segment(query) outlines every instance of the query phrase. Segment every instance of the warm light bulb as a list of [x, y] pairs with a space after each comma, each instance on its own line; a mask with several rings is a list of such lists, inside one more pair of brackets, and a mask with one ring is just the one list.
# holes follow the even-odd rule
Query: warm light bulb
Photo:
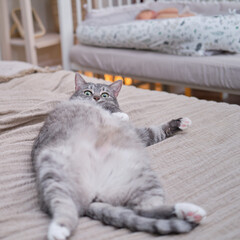
[[104, 74], [104, 79], [107, 81], [113, 82], [113, 76], [109, 74]]
[[132, 85], [132, 79], [127, 77], [124, 78], [125, 84], [126, 85]]

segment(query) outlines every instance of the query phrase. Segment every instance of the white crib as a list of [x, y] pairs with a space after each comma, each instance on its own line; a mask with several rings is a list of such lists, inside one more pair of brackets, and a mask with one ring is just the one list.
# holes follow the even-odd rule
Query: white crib
[[[61, 35], [62, 45], [62, 57], [63, 65], [64, 69], [70, 69], [75, 68], [73, 63], [72, 67], [69, 59], [69, 55], [70, 49], [73, 45], [73, 28], [72, 7], [71, 0], [58, 0], [58, 5], [59, 19]], [[113, 8], [124, 6], [122, 5], [141, 4], [141, 0], [97, 0], [96, 4], [95, 9], [110, 8], [115, 7]], [[77, 23], [81, 25], [82, 19], [82, 10], [81, 8], [82, 4], [82, 0], [75, 0], [76, 2]], [[94, 9], [93, 5], [92, 4], [92, 0], [87, 0], [86, 8], [88, 12], [89, 12]], [[153, 0], [144, 0], [143, 2], [151, 1], [155, 1]]]
[[[163, 84], [181, 86], [198, 89], [222, 92], [236, 94], [240, 94], [240, 83], [239, 79], [240, 73], [240, 54], [221, 55], [208, 57], [196, 57], [178, 56], [163, 54], [158, 52], [120, 49], [104, 48], [100, 48], [82, 45], [74, 46], [74, 39], [71, 0], [58, 0], [58, 5], [61, 41], [62, 57], [62, 61], [64, 69], [75, 70], [90, 71], [94, 73], [101, 74], [107, 73], [113, 75], [120, 75], [124, 77], [130, 77], [147, 82], [158, 82]], [[86, 6], [87, 12], [96, 11], [103, 11], [104, 8], [123, 8], [123, 5], [141, 5], [140, 0], [97, 0], [93, 7], [92, 0], [88, 0]], [[76, 0], [77, 21], [80, 25], [82, 21], [81, 0]], [[77, 51], [82, 58], [80, 62], [70, 60], [70, 52]], [[221, 8], [223, 7], [227, 9], [232, 4], [234, 8], [238, 3], [230, 2], [217, 3], [216, 0], [213, 4], [221, 4]], [[102, 60], [99, 56], [105, 56], [105, 58], [110, 60], [101, 65]], [[191, 4], [199, 4], [203, 1], [190, 1]], [[204, 2], [201, 4], [208, 4], [210, 3]], [[160, 3], [165, 0], [159, 0]], [[206, 5], [206, 9], [210, 7]], [[148, 1], [155, 1], [153, 0], [145, 0]], [[185, 0], [184, 2], [190, 2]]]

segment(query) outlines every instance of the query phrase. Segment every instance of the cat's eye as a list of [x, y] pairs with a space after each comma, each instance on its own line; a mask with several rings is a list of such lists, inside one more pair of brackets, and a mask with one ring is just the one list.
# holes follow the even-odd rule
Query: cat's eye
[[107, 93], [103, 93], [100, 95], [104, 98], [110, 97], [109, 96], [109, 94]]
[[87, 96], [91, 96], [92, 94], [92, 92], [88, 90], [84, 91], [84, 94]]

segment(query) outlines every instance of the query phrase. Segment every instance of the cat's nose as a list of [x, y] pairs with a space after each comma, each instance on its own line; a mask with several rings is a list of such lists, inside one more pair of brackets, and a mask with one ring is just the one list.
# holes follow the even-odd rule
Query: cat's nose
[[95, 96], [93, 97], [95, 101], [97, 101], [101, 98], [99, 96]]

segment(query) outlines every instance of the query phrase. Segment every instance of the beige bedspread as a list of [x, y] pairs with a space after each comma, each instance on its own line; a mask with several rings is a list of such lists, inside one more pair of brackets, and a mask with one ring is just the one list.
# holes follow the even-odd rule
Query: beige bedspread
[[[159, 237], [159, 239], [214, 240], [240, 239], [240, 107], [223, 103], [208, 102], [171, 94], [138, 89], [131, 87], [123, 87], [119, 100], [122, 109], [129, 114], [132, 121], [138, 126], [142, 126], [161, 123], [177, 117], [186, 116], [192, 119], [193, 125], [189, 130], [148, 148], [152, 158], [152, 166], [161, 178], [169, 202], [184, 201], [192, 202], [200, 205], [207, 210], [208, 216], [204, 224], [188, 234]], [[35, 177], [31, 166], [30, 153], [33, 141], [36, 137], [46, 115], [55, 105], [60, 100], [67, 99], [74, 90], [74, 73], [66, 71], [59, 71], [54, 73], [35, 73], [0, 84], [0, 239], [13, 240], [35, 240], [46, 239], [47, 227], [50, 220], [48, 216], [40, 211], [37, 199], [37, 193], [35, 187]], [[155, 239], [158, 237], [145, 233], [133, 233], [125, 229], [116, 229], [85, 217], [80, 220], [77, 230], [71, 239], [98, 240]], [[96, 79], [87, 78], [87, 80], [96, 81]]]

